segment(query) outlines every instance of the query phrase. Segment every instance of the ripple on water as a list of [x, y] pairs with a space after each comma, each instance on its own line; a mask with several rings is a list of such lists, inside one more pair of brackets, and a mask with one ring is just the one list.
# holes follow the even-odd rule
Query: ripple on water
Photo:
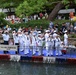
[[0, 62], [0, 75], [76, 75], [76, 65], [66, 65], [62, 64], [64, 65], [60, 64], [62, 65], [54, 64], [44, 64], [30, 63], [25, 63], [11, 62]]

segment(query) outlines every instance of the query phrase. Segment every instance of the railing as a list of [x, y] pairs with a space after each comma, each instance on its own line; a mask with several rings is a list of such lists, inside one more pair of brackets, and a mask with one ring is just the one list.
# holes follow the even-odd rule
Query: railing
[[[0, 45], [0, 54], [16, 54], [30, 56], [58, 56], [67, 58], [70, 57], [75, 57], [76, 59], [76, 47], [72, 46], [67, 47], [67, 49], [65, 50], [57, 50], [61, 48], [55, 49], [54, 49], [50, 47], [47, 47], [43, 46], [45, 47], [39, 46], [27, 46], [22, 48], [18, 46], [16, 45]], [[58, 53], [57, 55], [55, 54]], [[21, 50], [22, 49], [22, 52]], [[59, 53], [60, 52], [62, 53]], [[52, 54], [51, 55], [51, 53], [52, 53]]]
[[65, 55], [69, 55], [71, 57], [75, 57], [76, 59], [76, 47], [74, 46], [69, 46], [67, 49], [67, 53], [66, 51], [67, 54]]

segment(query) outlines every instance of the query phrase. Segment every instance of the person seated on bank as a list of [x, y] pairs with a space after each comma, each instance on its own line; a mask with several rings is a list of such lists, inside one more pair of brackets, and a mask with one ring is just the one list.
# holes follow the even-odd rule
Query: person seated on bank
[[63, 41], [61, 41], [60, 48], [60, 49], [62, 53], [62, 54], [66, 54], [67, 51], [65, 50], [69, 47], [67, 46], [65, 46]]

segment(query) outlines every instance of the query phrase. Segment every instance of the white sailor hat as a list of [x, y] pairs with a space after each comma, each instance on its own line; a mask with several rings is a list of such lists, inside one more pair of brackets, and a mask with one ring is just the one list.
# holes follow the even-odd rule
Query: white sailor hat
[[56, 31], [55, 29], [54, 34]]
[[51, 32], [48, 30], [44, 31], [47, 32]]
[[18, 32], [21, 32], [21, 30], [18, 30]]
[[8, 30], [5, 30], [4, 33], [8, 33]]
[[57, 34], [58, 37], [61, 36]]
[[68, 31], [66, 30], [63, 32], [66, 33]]
[[38, 31], [38, 34], [41, 34], [41, 31]]
[[15, 31], [14, 29], [13, 33], [17, 32]]
[[61, 45], [62, 44], [65, 42], [61, 41]]
[[25, 34], [28, 34], [28, 32], [25, 32]]
[[17, 33], [20, 34], [21, 34], [21, 31], [19, 29]]

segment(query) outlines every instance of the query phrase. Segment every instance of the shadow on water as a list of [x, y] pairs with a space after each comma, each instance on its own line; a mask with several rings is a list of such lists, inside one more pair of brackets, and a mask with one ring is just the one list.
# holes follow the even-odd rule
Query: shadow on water
[[72, 65], [58, 64], [44, 64], [32, 63], [18, 62], [0, 62], [0, 75], [76, 75], [76, 65]]

